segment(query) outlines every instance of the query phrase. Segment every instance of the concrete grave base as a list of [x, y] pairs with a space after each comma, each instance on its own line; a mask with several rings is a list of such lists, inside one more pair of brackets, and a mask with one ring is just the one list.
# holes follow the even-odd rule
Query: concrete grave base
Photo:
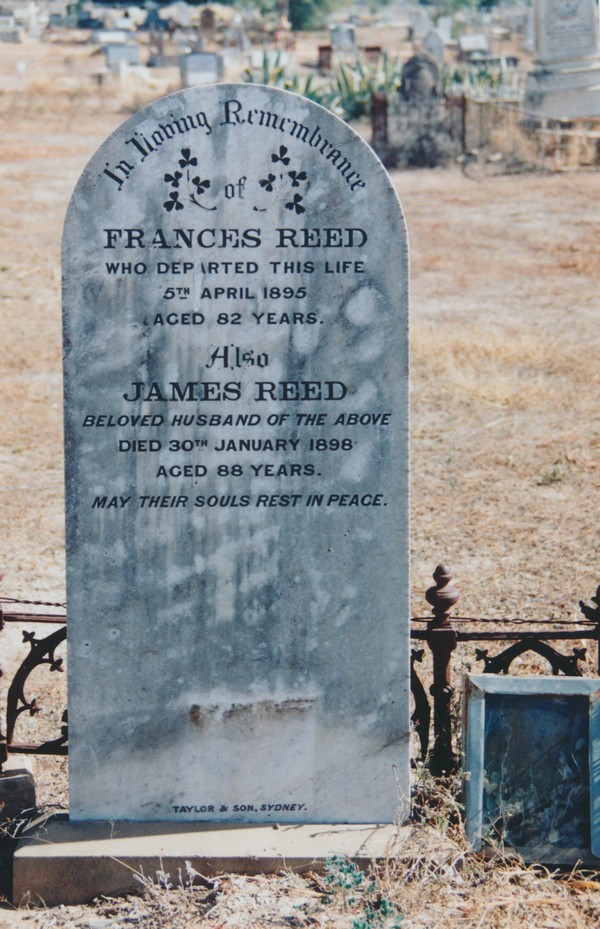
[[[185, 881], [187, 861], [200, 874], [210, 876], [230, 872], [249, 874], [272, 873], [284, 868], [300, 872], [319, 869], [327, 856], [343, 854], [364, 868], [375, 860], [410, 857], [422, 853], [422, 833], [409, 826], [367, 824], [361, 825], [278, 825], [268, 824], [87, 822], [70, 823], [67, 818], [53, 817], [32, 835], [20, 840], [14, 857], [13, 904], [44, 904], [49, 906], [89, 902], [99, 894], [112, 895], [140, 891], [144, 879], [159, 883], [158, 872], [167, 872], [174, 887]], [[441, 848], [438, 835], [434, 854], [447, 858], [453, 849]]]

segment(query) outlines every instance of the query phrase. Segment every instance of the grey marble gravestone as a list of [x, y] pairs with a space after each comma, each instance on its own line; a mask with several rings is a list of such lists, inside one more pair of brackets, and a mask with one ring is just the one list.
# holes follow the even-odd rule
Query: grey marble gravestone
[[63, 243], [70, 750], [70, 811], [72, 819], [194, 820], [270, 822], [393, 822], [408, 794], [408, 636], [407, 243], [400, 205], [384, 169], [363, 140], [329, 112], [299, 96], [250, 84], [191, 88], [153, 103], [132, 117], [105, 142], [83, 173], [69, 207]]
[[560, 119], [600, 116], [600, 51], [598, 41], [598, 9], [596, 0], [536, 0], [534, 25], [535, 35], [535, 62], [533, 70], [528, 74], [525, 96], [525, 108], [541, 116]]

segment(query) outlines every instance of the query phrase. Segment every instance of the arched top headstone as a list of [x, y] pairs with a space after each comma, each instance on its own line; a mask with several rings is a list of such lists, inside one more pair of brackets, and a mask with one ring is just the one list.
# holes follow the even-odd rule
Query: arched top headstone
[[311, 822], [391, 822], [408, 794], [408, 348], [408, 282], [406, 230], [397, 196], [381, 163], [360, 137], [325, 109], [299, 96], [257, 85], [213, 85], [180, 92], [146, 106], [104, 142], [83, 173], [69, 206], [63, 242], [70, 703], [71, 818], [182, 819]]

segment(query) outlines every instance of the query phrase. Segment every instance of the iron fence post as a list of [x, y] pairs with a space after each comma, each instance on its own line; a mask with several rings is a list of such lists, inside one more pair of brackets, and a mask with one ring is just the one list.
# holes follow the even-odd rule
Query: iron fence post
[[452, 653], [456, 648], [457, 634], [449, 615], [459, 598], [459, 591], [450, 585], [451, 575], [446, 565], [439, 564], [432, 575], [436, 585], [426, 591], [427, 602], [431, 605], [434, 618], [429, 621], [427, 628], [427, 642], [433, 656], [433, 684], [429, 690], [433, 698], [434, 734], [434, 745], [428, 762], [432, 774], [439, 775], [452, 772], [458, 765], [452, 742], [452, 699], [454, 691], [452, 684]]
[[[3, 732], [3, 728], [0, 721], [0, 774], [2, 774], [3, 768], [8, 759], [8, 749], [6, 736]], [[5, 625], [3, 612], [0, 606], [0, 633], [4, 630]], [[4, 676], [3, 675], [2, 669], [0, 667], [0, 677]]]
[[371, 103], [371, 117], [372, 139], [371, 144], [373, 149], [380, 158], [385, 159], [388, 151], [388, 98], [386, 93], [373, 93]]

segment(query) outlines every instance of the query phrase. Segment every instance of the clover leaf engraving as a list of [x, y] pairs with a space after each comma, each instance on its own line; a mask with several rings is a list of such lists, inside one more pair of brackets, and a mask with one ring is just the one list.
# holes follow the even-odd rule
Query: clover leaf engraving
[[190, 168], [198, 166], [198, 158], [192, 154], [191, 148], [182, 148], [178, 164], [182, 170], [175, 170], [164, 175], [164, 182], [172, 187], [167, 200], [162, 204], [168, 212], [183, 210], [187, 201], [202, 209], [210, 211], [217, 210], [216, 206], [209, 207], [200, 202], [197, 198], [201, 196], [212, 187], [210, 179], [202, 178], [199, 174], [192, 177]]
[[286, 208], [291, 211], [295, 211], [297, 215], [305, 212], [305, 208], [301, 204], [303, 199], [300, 194], [295, 194], [292, 201], [286, 203]]
[[168, 173], [164, 175], [164, 181], [170, 184], [174, 188], [179, 188], [179, 182], [183, 176], [180, 171], [175, 171], [172, 175]]
[[292, 170], [288, 172], [288, 176], [292, 179], [292, 187], [299, 187], [301, 181], [307, 180], [307, 175], [305, 171], [296, 172]]
[[289, 165], [290, 159], [287, 155], [288, 150], [286, 146], [281, 145], [278, 154], [274, 153], [271, 156], [271, 161], [275, 163], [280, 162], [284, 165]]
[[273, 174], [269, 173], [267, 178], [259, 180], [260, 186], [264, 188], [266, 191], [271, 192], [273, 191], [273, 185], [277, 177]]
[[199, 163], [196, 157], [191, 156], [191, 151], [189, 148], [181, 149], [181, 155], [182, 157], [179, 161], [179, 166], [183, 168], [191, 166], [195, 167]]
[[211, 184], [210, 180], [201, 180], [198, 176], [194, 178], [193, 177], [192, 182], [195, 186], [197, 194], [201, 194], [210, 188]]
[[174, 191], [169, 194], [169, 199], [163, 205], [168, 212], [170, 212], [174, 210], [178, 211], [184, 209], [184, 205], [180, 202], [179, 197], [179, 193]]

